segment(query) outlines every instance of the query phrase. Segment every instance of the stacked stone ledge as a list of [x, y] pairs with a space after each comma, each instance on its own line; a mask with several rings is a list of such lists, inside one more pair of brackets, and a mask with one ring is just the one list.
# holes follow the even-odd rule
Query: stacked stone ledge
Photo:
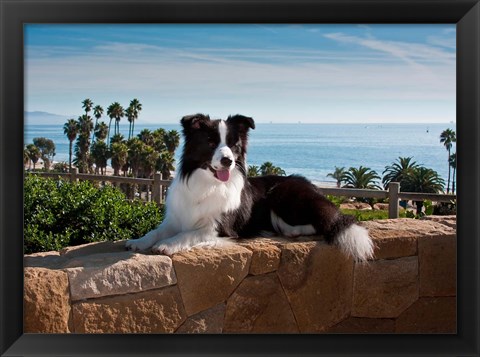
[[279, 238], [259, 238], [241, 241], [225, 248], [196, 248], [171, 257], [125, 251], [124, 241], [96, 243], [67, 248], [59, 252], [39, 253], [25, 256], [24, 309], [24, 331], [31, 333], [456, 333], [456, 220], [454, 215], [421, 220], [401, 219], [363, 222], [375, 243], [375, 259], [365, 263], [356, 263], [319, 238], [305, 237], [294, 240]]

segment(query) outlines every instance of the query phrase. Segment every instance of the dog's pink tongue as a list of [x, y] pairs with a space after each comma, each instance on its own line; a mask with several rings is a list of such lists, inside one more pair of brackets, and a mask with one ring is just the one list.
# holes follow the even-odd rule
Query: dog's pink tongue
[[230, 171], [228, 170], [217, 170], [216, 173], [217, 178], [221, 181], [225, 182], [229, 180], [230, 176]]

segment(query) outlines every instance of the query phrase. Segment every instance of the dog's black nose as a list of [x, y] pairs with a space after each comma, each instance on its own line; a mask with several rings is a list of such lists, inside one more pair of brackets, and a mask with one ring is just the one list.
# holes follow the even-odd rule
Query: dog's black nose
[[225, 167], [229, 167], [231, 165], [232, 161], [231, 159], [227, 157], [223, 157], [220, 161], [223, 166]]

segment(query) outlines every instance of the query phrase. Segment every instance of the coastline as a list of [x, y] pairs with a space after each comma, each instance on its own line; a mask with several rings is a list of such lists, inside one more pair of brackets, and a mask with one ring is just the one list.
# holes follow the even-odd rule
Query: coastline
[[[381, 175], [387, 165], [391, 164], [399, 157], [413, 157], [414, 161], [438, 172], [445, 181], [448, 176], [447, 167], [447, 152], [439, 140], [440, 132], [453, 124], [436, 123], [427, 125], [421, 124], [371, 124], [367, 125], [355, 124], [310, 124], [306, 125], [282, 124], [259, 124], [249, 137], [248, 164], [258, 166], [267, 161], [281, 168], [288, 174], [299, 174], [313, 181], [322, 183], [330, 181], [328, 174], [334, 171], [336, 167], [357, 167], [361, 165], [372, 169]], [[69, 142], [60, 125], [30, 125], [25, 128], [25, 144], [31, 143], [34, 137], [45, 137], [54, 141], [56, 148], [55, 161], [68, 161]], [[141, 123], [137, 130], [144, 129], [154, 130], [159, 128], [179, 130], [179, 124], [153, 124]], [[128, 131], [128, 126], [120, 123], [120, 131], [124, 136]], [[178, 164], [182, 139], [175, 155], [176, 164]]]
[[[35, 170], [33, 168], [33, 164], [29, 165], [31, 164], [24, 165], [24, 170], [27, 172], [34, 171], [39, 171], [44, 169], [44, 163], [42, 159], [39, 159], [37, 163], [35, 165]], [[108, 165], [105, 169], [105, 173], [104, 176], [113, 176], [114, 171], [112, 167]], [[64, 161], [52, 161], [49, 172], [53, 172], [52, 168], [54, 164], [59, 163]], [[96, 165], [92, 166], [95, 167], [95, 166]]]

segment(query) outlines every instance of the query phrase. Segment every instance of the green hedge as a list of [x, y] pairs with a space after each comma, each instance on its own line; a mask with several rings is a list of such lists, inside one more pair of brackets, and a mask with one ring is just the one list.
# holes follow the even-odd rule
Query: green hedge
[[138, 238], [157, 226], [161, 221], [163, 216], [162, 211], [154, 202], [144, 203], [139, 200], [127, 201], [125, 195], [116, 188], [109, 186], [96, 189], [90, 181], [84, 181], [73, 183], [64, 180], [44, 178], [34, 175], [27, 175], [24, 182], [24, 250], [26, 254], [43, 251], [58, 250], [64, 247], [77, 245], [92, 242]]
[[[357, 221], [364, 221], [375, 220], [388, 219], [389, 214], [387, 210], [365, 210], [345, 209], [341, 209], [342, 214], [352, 215], [356, 217]], [[408, 218], [407, 211], [401, 209], [399, 213], [399, 218]]]

